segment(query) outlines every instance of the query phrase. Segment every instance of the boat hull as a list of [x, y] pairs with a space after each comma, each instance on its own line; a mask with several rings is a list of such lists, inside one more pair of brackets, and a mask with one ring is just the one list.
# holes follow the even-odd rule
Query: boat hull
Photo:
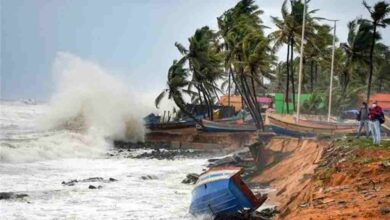
[[222, 122], [214, 122], [206, 120], [202, 120], [203, 127], [198, 127], [198, 129], [208, 132], [252, 132], [256, 131], [256, 127], [253, 125], [242, 124], [238, 124]]
[[279, 135], [294, 137], [315, 137], [316, 135], [317, 134], [306, 132], [307, 133], [295, 131], [287, 129], [278, 126], [272, 125], [271, 126], [272, 131]]
[[147, 128], [152, 130], [156, 130], [173, 129], [178, 129], [185, 128], [194, 127], [196, 123], [192, 121], [188, 121], [190, 122], [174, 122], [162, 123], [150, 124], [146, 125]]
[[[211, 216], [231, 214], [244, 210], [256, 210], [266, 199], [266, 197], [256, 198], [254, 195], [241, 179], [239, 170], [237, 171], [232, 170], [236, 174], [230, 176], [228, 171], [223, 170], [200, 176], [201, 182], [197, 184], [192, 193], [192, 199], [190, 207], [190, 213], [195, 216], [204, 215], [211, 215]], [[201, 179], [206, 176], [203, 180]]]
[[356, 127], [353, 125], [331, 124], [310, 122], [311, 121], [304, 121], [300, 123], [287, 122], [276, 118], [269, 115], [268, 119], [274, 132], [278, 134], [283, 135], [298, 137], [311, 137], [319, 135], [323, 135], [330, 136], [339, 135], [352, 134], [356, 132]]

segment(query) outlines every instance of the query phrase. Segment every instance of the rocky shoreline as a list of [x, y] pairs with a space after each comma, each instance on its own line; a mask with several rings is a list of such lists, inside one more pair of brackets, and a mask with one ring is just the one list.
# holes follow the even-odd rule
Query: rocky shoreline
[[[224, 152], [218, 152], [200, 149], [178, 149], [169, 144], [165, 143], [139, 142], [137, 143], [121, 141], [114, 141], [114, 150], [110, 151], [107, 155], [109, 157], [120, 157], [138, 159], [144, 159], [173, 160], [183, 158], [208, 158], [216, 156], [223, 156]], [[137, 150], [145, 151], [137, 154]]]
[[[243, 180], [246, 181], [251, 188], [255, 188], [258, 192], [267, 187], [267, 185], [263, 184], [249, 183], [250, 178], [257, 172], [258, 168], [250, 151], [249, 145], [238, 150], [227, 152], [222, 151], [218, 153], [214, 151], [194, 149], [178, 149], [166, 143], [153, 143], [149, 142], [141, 143], [135, 143], [119, 141], [114, 142], [115, 151], [109, 153], [108, 157], [121, 157], [139, 159], [173, 160], [183, 158], [208, 158], [206, 167], [203, 170], [203, 172], [210, 168], [230, 166], [235, 166], [244, 168], [244, 171], [242, 175]], [[275, 207], [270, 207], [262, 210], [258, 212], [254, 212], [249, 215], [249, 213], [243, 213], [226, 216], [217, 216], [213, 219], [269, 219], [279, 212]], [[195, 184], [200, 176], [200, 173], [188, 173], [181, 183], [184, 184]], [[147, 175], [140, 178], [144, 180], [152, 180], [158, 177]], [[135, 150], [144, 150], [145, 152], [138, 154], [133, 154]]]

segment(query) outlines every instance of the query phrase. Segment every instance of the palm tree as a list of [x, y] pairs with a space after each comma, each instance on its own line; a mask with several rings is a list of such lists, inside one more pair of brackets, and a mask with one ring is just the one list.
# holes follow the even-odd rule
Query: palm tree
[[161, 101], [168, 94], [168, 99], [172, 99], [180, 110], [186, 115], [191, 118], [198, 123], [201, 124], [201, 123], [191, 112], [187, 110], [185, 100], [184, 102], [183, 94], [191, 95], [191, 91], [184, 89], [188, 86], [189, 82], [187, 79], [188, 75], [188, 70], [184, 68], [184, 60], [179, 60], [181, 61], [174, 60], [171, 66], [168, 71], [167, 88], [162, 91], [155, 99], [155, 105], [157, 109]]
[[366, 3], [366, 1], [363, 1], [363, 4], [366, 8], [370, 14], [372, 21], [373, 30], [373, 34], [371, 40], [371, 45], [369, 59], [369, 77], [368, 81], [367, 98], [367, 103], [369, 100], [370, 96], [372, 79], [373, 71], [373, 58], [375, 45], [377, 29], [379, 27], [386, 27], [386, 25], [390, 24], [390, 18], [385, 18], [389, 15], [390, 11], [390, 5], [384, 1], [381, 1], [375, 4], [373, 8]]
[[256, 84], [261, 86], [260, 78], [269, 64], [269, 54], [268, 41], [264, 36], [262, 22], [259, 15], [263, 13], [255, 4], [253, 0], [241, 0], [234, 8], [230, 9], [218, 18], [218, 24], [220, 29], [220, 33], [223, 39], [223, 45], [225, 56], [225, 72], [229, 73], [234, 83], [237, 90], [240, 94], [244, 102], [251, 114], [255, 122], [258, 129], [263, 129], [263, 121], [260, 111], [260, 107], [256, 99]]
[[330, 64], [330, 59], [332, 40], [333, 37], [330, 33], [331, 28], [327, 25], [322, 25], [317, 27], [316, 31], [317, 37], [312, 39], [312, 43], [308, 44], [305, 48], [304, 55], [305, 59], [310, 63], [310, 69], [308, 77], [305, 74], [304, 79], [309, 77], [310, 81], [310, 91], [313, 92], [314, 88], [315, 80], [317, 80], [318, 68], [318, 63], [322, 60], [327, 60]]
[[[287, 113], [289, 113], [288, 103], [289, 97], [289, 84], [291, 79], [292, 91], [293, 103], [294, 111], [296, 107], [295, 98], [295, 94], [294, 65], [294, 48], [298, 48], [300, 44], [299, 40], [301, 35], [302, 28], [303, 14], [303, 5], [302, 1], [291, 1], [291, 11], [289, 12], [287, 8], [287, 0], [284, 0], [281, 11], [282, 15], [282, 19], [275, 17], [271, 16], [272, 21], [276, 25], [278, 29], [270, 34], [270, 38], [274, 43], [274, 50], [279, 49], [283, 44], [287, 44], [287, 53], [286, 64], [287, 70], [286, 83], [285, 100], [287, 107]], [[317, 38], [315, 29], [319, 26], [316, 22], [319, 18], [310, 16], [319, 10], [306, 11], [305, 40], [313, 45], [313, 39]]]
[[370, 55], [369, 55], [371, 47], [370, 42], [374, 35], [376, 41], [380, 39], [380, 35], [377, 33], [373, 34], [373, 27], [369, 21], [360, 19], [356, 19], [348, 23], [348, 35], [347, 42], [340, 44], [340, 47], [344, 50], [346, 57], [345, 67], [343, 71], [342, 82], [344, 91], [346, 90], [351, 80], [359, 80], [361, 84], [366, 84], [366, 75], [365, 70], [361, 67], [369, 65], [370, 59]]
[[192, 74], [192, 78], [189, 84], [188, 90], [192, 90], [192, 87], [195, 87], [197, 91], [196, 95], [198, 96], [201, 103], [203, 102], [208, 108], [208, 113], [211, 120], [213, 119], [213, 111], [214, 99], [218, 99], [217, 89], [218, 91], [219, 89], [216, 84], [216, 81], [221, 78], [223, 72], [222, 63], [223, 57], [219, 50], [216, 40], [216, 34], [206, 26], [196, 30], [194, 35], [189, 38], [189, 50], [185, 49], [181, 44], [177, 43], [175, 44], [178, 49], [183, 55], [183, 62], [188, 61], [189, 69]]
[[379, 61], [377, 67], [377, 71], [376, 82], [378, 82], [377, 92], [386, 91], [390, 91], [390, 50], [388, 46], [382, 44], [376, 48], [376, 60]]

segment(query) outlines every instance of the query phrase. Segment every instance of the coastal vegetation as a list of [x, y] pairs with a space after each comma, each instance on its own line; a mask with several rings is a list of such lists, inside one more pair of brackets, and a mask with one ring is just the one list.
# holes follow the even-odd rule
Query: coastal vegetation
[[[263, 120], [260, 111], [261, 107], [256, 98], [262, 95], [273, 93], [283, 93], [288, 113], [294, 112], [298, 104], [296, 98], [299, 62], [302, 58], [302, 93], [311, 94], [310, 98], [301, 103], [303, 113], [314, 113], [319, 114], [327, 112], [328, 107], [333, 38], [333, 28], [329, 24], [329, 18], [318, 17], [318, 9], [310, 9], [310, 1], [306, 1], [306, 9], [304, 13], [304, 4], [303, 0], [289, 1], [285, 0], [281, 7], [281, 16], [272, 16], [271, 19], [276, 28], [267, 35], [264, 30], [269, 27], [262, 21], [263, 11], [255, 4], [254, 0], [241, 0], [233, 7], [229, 9], [217, 18], [218, 30], [213, 30], [206, 26], [196, 30], [193, 36], [188, 39], [188, 48], [179, 43], [174, 43], [182, 57], [179, 60], [175, 60], [168, 71], [167, 88], [156, 98], [155, 103], [157, 107], [165, 95], [172, 99], [183, 113], [197, 121], [186, 104], [198, 104], [207, 106], [209, 119], [213, 120], [213, 107], [217, 104], [220, 95], [241, 95], [243, 104], [250, 113], [258, 129], [263, 129]], [[390, 5], [384, 1], [380, 1], [371, 6], [364, 1], [361, 6], [367, 9], [368, 13], [362, 17], [356, 18], [348, 23], [348, 36], [345, 42], [336, 38], [335, 50], [332, 107], [332, 112], [337, 114], [344, 110], [357, 106], [359, 100], [368, 99], [372, 93], [390, 90], [390, 47], [382, 42], [381, 30], [390, 24]], [[285, 59], [276, 56], [277, 51], [286, 49], [286, 55]], [[304, 15], [306, 20], [305, 25], [305, 35], [302, 43], [302, 26]], [[297, 53], [300, 49], [303, 42], [305, 47], [302, 57]], [[287, 106], [292, 99], [292, 110]]]

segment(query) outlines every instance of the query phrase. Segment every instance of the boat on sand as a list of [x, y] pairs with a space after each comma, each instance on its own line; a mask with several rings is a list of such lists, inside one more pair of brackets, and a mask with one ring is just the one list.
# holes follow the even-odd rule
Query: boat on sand
[[316, 121], [312, 120], [302, 119], [297, 123], [294, 119], [289, 119], [285, 117], [280, 117], [273, 115], [268, 115], [269, 124], [270, 124], [273, 131], [278, 134], [283, 135], [298, 137], [306, 136], [309, 137], [318, 136], [316, 135], [328, 136], [341, 135], [352, 134], [356, 132], [357, 125], [354, 123], [348, 123], [326, 122]]

